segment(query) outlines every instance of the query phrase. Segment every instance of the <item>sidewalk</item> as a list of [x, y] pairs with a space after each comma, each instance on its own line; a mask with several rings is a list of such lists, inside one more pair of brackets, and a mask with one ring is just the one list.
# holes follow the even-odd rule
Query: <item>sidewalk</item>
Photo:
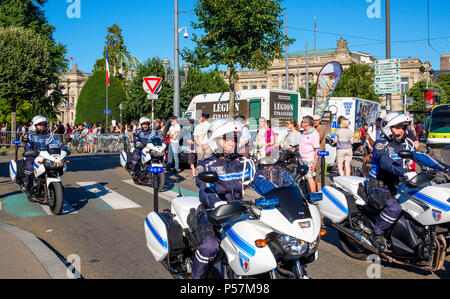
[[66, 267], [62, 261], [47, 247], [37, 238], [32, 234], [15, 227], [0, 223], [0, 279], [68, 279], [66, 272]]

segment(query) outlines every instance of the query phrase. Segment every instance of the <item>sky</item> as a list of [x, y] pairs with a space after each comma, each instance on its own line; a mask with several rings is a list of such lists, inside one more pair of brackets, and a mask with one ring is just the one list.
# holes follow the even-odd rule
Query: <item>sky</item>
[[[102, 57], [108, 27], [116, 23], [121, 28], [127, 50], [143, 62], [154, 57], [174, 59], [174, 0], [130, 0], [126, 1], [112, 0], [48, 0], [43, 8], [49, 23], [55, 26], [54, 40], [67, 46], [67, 58], [72, 56], [81, 71], [91, 72], [96, 60]], [[314, 17], [317, 23], [316, 49], [335, 48], [340, 36], [347, 40], [350, 51], [358, 51], [368, 53], [379, 59], [385, 59], [385, 0], [283, 0], [282, 5], [288, 18], [288, 35], [296, 40], [289, 48], [289, 52], [303, 51], [307, 42], [310, 50], [314, 47]], [[450, 53], [450, 0], [444, 0], [391, 0], [391, 58], [418, 58], [424, 61], [430, 61], [433, 69], [440, 69], [440, 53]], [[195, 0], [179, 0], [179, 10], [183, 12], [179, 14], [179, 27], [187, 27], [188, 33], [193, 34], [191, 22], [197, 19], [194, 12]], [[186, 40], [181, 32], [179, 39], [180, 48], [194, 49], [195, 45], [191, 40], [192, 35]], [[429, 13], [430, 17], [428, 36], [427, 1], [430, 3]], [[427, 44], [429, 35], [431, 47]]]

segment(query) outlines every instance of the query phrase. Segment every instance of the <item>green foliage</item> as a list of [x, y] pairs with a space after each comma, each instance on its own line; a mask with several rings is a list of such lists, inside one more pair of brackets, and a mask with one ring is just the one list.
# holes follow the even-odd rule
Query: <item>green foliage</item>
[[[309, 84], [309, 99], [313, 99], [311, 98], [315, 97], [316, 89], [316, 83], [312, 84]], [[300, 87], [299, 90], [300, 94], [302, 99], [306, 99], [306, 88]]]
[[450, 103], [450, 73], [442, 73], [437, 77], [436, 82], [440, 87], [441, 91], [441, 104], [443, 104]]
[[192, 27], [204, 31], [202, 36], [193, 35], [193, 40], [196, 44], [195, 50], [184, 49], [181, 54], [184, 59], [199, 68], [205, 68], [213, 65], [217, 68], [225, 65], [229, 71], [227, 75], [230, 86], [230, 115], [234, 114], [234, 83], [237, 78], [237, 68], [268, 70], [273, 60], [282, 57], [282, 48], [287, 43], [292, 43], [293, 39], [288, 39], [282, 30], [284, 21], [282, 15], [281, 0], [197, 0], [195, 7], [195, 12], [197, 16], [197, 21], [192, 23]]
[[[106, 71], [98, 71], [91, 75], [81, 91], [77, 104], [76, 111], [76, 119], [75, 123], [81, 123], [85, 121], [92, 123], [105, 123], [106, 118], [104, 111], [106, 108]], [[112, 76], [110, 78], [110, 87], [108, 87], [108, 108], [113, 113], [107, 117], [111, 120], [120, 120], [120, 113], [119, 104], [126, 101], [125, 93], [120, 84], [119, 80]]]
[[[37, 114], [45, 108], [47, 117], [56, 117], [56, 108], [62, 100], [62, 94], [59, 85], [59, 80], [58, 75], [66, 71], [68, 66], [68, 61], [65, 57], [67, 51], [64, 45], [55, 42], [53, 38], [53, 33], [56, 28], [48, 23], [42, 8], [47, 2], [47, 0], [0, 0], [0, 27], [8, 27], [12, 26], [17, 27], [26, 28], [38, 35], [43, 39], [46, 50], [49, 54], [49, 59], [45, 62], [49, 65], [45, 67], [46, 74], [45, 75], [47, 83], [46, 90], [54, 90], [49, 97], [44, 93], [37, 90], [41, 88], [36, 88], [36, 92], [28, 93], [25, 100], [32, 100], [37, 102], [32, 105], [31, 114]], [[42, 71], [35, 74], [39, 75], [45, 71]], [[42, 82], [42, 78], [36, 81]], [[16, 53], [21, 53], [19, 49]]]
[[343, 71], [342, 75], [340, 79], [332, 96], [335, 97], [353, 97], [380, 102], [380, 96], [376, 94], [373, 86], [375, 78], [375, 73], [374, 69], [368, 65], [362, 64], [351, 64], [349, 68]]
[[188, 74], [188, 79], [187, 83], [181, 90], [181, 96], [180, 105], [182, 109], [186, 109], [193, 98], [198, 95], [203, 94], [213, 93], [228, 92], [230, 87], [223, 79], [218, 71], [211, 71], [203, 72], [199, 69], [191, 69]]
[[[17, 105], [16, 110], [16, 123], [25, 123], [29, 121], [34, 115], [32, 113], [32, 103], [29, 101], [24, 101]], [[8, 101], [4, 99], [0, 99], [0, 123], [7, 122], [9, 125], [12, 121], [11, 116], [11, 103]]]

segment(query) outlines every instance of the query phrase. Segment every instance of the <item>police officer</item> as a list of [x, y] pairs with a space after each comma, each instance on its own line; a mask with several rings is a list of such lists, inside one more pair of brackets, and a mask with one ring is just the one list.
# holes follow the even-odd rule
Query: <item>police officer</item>
[[[149, 118], [144, 116], [140, 118], [139, 122], [140, 128], [136, 130], [135, 134], [134, 143], [135, 145], [139, 143], [146, 144], [153, 138], [153, 132], [150, 127], [151, 122]], [[136, 170], [136, 168], [140, 161], [141, 157], [141, 152], [139, 149], [135, 149], [133, 153], [132, 160], [132, 166], [131, 170], [133, 171], [131, 173], [134, 179], [137, 175]]]
[[[46, 150], [49, 143], [53, 141], [53, 134], [49, 131], [48, 126], [48, 122], [46, 117], [41, 115], [36, 115], [32, 120], [32, 130], [29, 130], [27, 137], [28, 137], [29, 141], [24, 148], [25, 151], [35, 150], [36, 151], [42, 150]], [[31, 189], [33, 181], [34, 170], [33, 163], [35, 158], [31, 157], [25, 159], [24, 184], [25, 190], [29, 198], [32, 199]]]
[[408, 180], [412, 180], [417, 174], [414, 172], [408, 172], [408, 161], [404, 160], [397, 155], [401, 151], [414, 151], [414, 143], [411, 139], [407, 137], [407, 129], [411, 121], [409, 117], [405, 114], [397, 112], [391, 112], [382, 121], [381, 133], [380, 138], [373, 144], [373, 166], [369, 173], [370, 183], [369, 194], [372, 193], [372, 198], [385, 198], [385, 205], [374, 226], [373, 231], [372, 241], [378, 249], [383, 250], [387, 249], [386, 239], [384, 237], [384, 233], [396, 220], [399, 216], [402, 210], [400, 205], [394, 196], [397, 192], [397, 187], [400, 182], [400, 178], [404, 177]]
[[[209, 268], [209, 264], [215, 257], [219, 250], [219, 241], [215, 236], [215, 232], [213, 227], [208, 221], [203, 211], [216, 208], [222, 205], [231, 203], [233, 199], [230, 190], [233, 190], [235, 199], [240, 200], [243, 198], [243, 187], [249, 183], [254, 175], [255, 170], [249, 162], [240, 155], [236, 154], [237, 150], [238, 141], [242, 133], [242, 126], [238, 122], [228, 118], [223, 118], [215, 121], [208, 128], [209, 145], [213, 153], [213, 156], [199, 161], [196, 170], [197, 175], [196, 184], [199, 189], [199, 196], [201, 204], [197, 210], [198, 227], [196, 228], [197, 238], [200, 243], [196, 251], [193, 263], [192, 274], [192, 279], [202, 279], [206, 278]], [[221, 181], [227, 186], [228, 190], [219, 184], [211, 184], [203, 182], [198, 178], [198, 174], [206, 171], [212, 171], [217, 173]]]

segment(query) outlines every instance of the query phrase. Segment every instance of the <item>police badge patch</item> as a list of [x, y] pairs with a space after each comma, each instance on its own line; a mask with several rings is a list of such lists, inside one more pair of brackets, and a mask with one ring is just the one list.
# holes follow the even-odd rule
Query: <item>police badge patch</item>
[[433, 208], [432, 213], [433, 219], [437, 222], [439, 222], [441, 218], [441, 214], [442, 215], [441, 211], [437, 210], [434, 210]]
[[386, 144], [384, 143], [379, 142], [381, 143], [377, 143], [375, 147], [377, 150], [383, 150], [385, 148]]

